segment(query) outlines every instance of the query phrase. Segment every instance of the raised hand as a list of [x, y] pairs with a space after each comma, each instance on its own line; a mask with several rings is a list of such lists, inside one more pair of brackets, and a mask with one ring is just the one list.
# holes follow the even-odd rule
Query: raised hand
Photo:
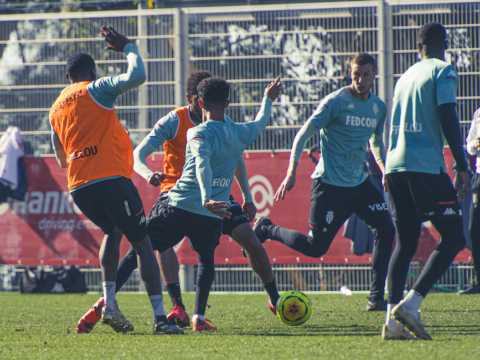
[[270, 83], [266, 88], [264, 93], [264, 97], [268, 97], [272, 99], [272, 101], [275, 101], [279, 95], [281, 90], [281, 86], [280, 77], [278, 77], [275, 81], [275, 82]]
[[150, 185], [157, 186], [158, 186], [165, 180], [166, 176], [164, 173], [160, 172], [155, 172], [148, 176], [147, 181]]
[[128, 38], [118, 32], [110, 26], [103, 25], [101, 28], [102, 32], [101, 33], [105, 40], [110, 46], [105, 47], [105, 50], [110, 50], [118, 52], [123, 52], [125, 45], [132, 42]]

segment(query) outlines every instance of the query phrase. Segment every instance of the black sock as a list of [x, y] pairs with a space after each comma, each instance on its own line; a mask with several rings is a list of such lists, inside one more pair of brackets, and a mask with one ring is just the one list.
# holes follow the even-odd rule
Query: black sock
[[137, 255], [132, 246], [131, 246], [129, 250], [125, 256], [120, 260], [117, 271], [116, 282], [116, 292], [118, 292], [121, 288], [127, 281], [133, 272], [137, 267]]
[[210, 253], [198, 255], [198, 267], [196, 283], [196, 294], [194, 314], [200, 315], [204, 315], [207, 305], [210, 290], [214, 280], [215, 275], [214, 258], [214, 250]]
[[185, 309], [182, 299], [180, 287], [180, 284], [176, 283], [171, 283], [166, 286], [166, 288], [172, 301], [172, 306], [175, 307], [175, 303], [180, 307], [184, 309]]
[[275, 280], [274, 278], [271, 282], [263, 284], [264, 287], [268, 295], [270, 301], [273, 306], [276, 306], [276, 304], [280, 296], [278, 292]]

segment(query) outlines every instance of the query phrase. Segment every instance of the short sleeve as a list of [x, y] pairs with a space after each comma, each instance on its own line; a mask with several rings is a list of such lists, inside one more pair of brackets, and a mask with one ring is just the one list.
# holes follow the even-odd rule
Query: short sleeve
[[309, 120], [319, 129], [326, 127], [329, 123], [333, 121], [337, 115], [336, 110], [335, 102], [335, 98], [327, 97], [322, 101], [316, 110], [312, 115]]
[[458, 74], [453, 66], [449, 65], [441, 70], [438, 74], [436, 84], [437, 106], [449, 103], [457, 103], [456, 98], [457, 89], [458, 85]]
[[196, 157], [202, 155], [211, 156], [211, 144], [209, 139], [204, 132], [207, 130], [203, 128], [195, 127], [187, 130], [187, 140], [190, 151], [193, 157]]
[[155, 125], [151, 132], [147, 135], [146, 139], [149, 143], [157, 148], [163, 145], [164, 142], [172, 140], [177, 134], [179, 126], [179, 118], [175, 112], [171, 112], [160, 119]]

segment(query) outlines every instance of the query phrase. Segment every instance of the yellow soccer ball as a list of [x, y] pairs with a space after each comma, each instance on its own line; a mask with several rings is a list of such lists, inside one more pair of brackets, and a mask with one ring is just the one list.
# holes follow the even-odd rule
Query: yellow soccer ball
[[277, 314], [281, 321], [287, 325], [296, 326], [300, 325], [304, 323], [308, 320], [311, 315], [312, 311], [312, 303], [305, 294], [299, 291], [287, 291], [282, 295], [278, 301], [276, 306]]

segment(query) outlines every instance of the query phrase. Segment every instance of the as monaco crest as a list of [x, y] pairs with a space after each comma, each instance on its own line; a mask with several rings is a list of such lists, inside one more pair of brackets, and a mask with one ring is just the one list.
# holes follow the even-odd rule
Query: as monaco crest
[[378, 107], [377, 103], [373, 103], [373, 111], [376, 116], [378, 112]]
[[326, 216], [326, 220], [327, 224], [330, 224], [333, 220], [334, 216], [334, 212], [330, 210], [330, 211], [327, 212]]

